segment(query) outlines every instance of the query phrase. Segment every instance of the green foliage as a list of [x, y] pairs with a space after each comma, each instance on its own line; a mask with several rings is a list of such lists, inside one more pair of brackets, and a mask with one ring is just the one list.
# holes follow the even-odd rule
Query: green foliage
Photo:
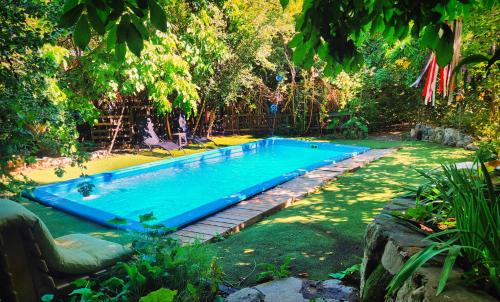
[[271, 263], [264, 263], [260, 265], [264, 268], [264, 271], [258, 273], [256, 277], [256, 282], [260, 283], [276, 279], [283, 278], [290, 276], [289, 267], [290, 269], [290, 264], [292, 259], [291, 257], [287, 257], [281, 265], [277, 266]]
[[47, 4], [35, 1], [22, 1], [10, 0], [2, 4], [0, 11], [0, 41], [2, 46], [0, 50], [0, 99], [2, 109], [0, 113], [0, 175], [7, 178], [0, 185], [0, 191], [18, 191], [20, 182], [9, 176], [12, 170], [26, 163], [34, 163], [36, 156], [54, 156], [61, 155], [73, 158], [80, 165], [86, 155], [79, 150], [77, 126], [94, 118], [96, 111], [91, 103], [84, 102], [64, 84], [59, 82], [61, 71], [67, 68], [68, 51], [53, 44], [59, 36], [59, 32], [54, 28], [56, 12], [59, 4], [56, 0]]
[[468, 2], [447, 0], [443, 2], [421, 1], [417, 3], [409, 1], [346, 1], [311, 0], [304, 2], [301, 15], [297, 19], [296, 23], [297, 33], [291, 43], [291, 47], [295, 49], [293, 59], [296, 64], [309, 65], [316, 54], [326, 62], [325, 74], [336, 75], [343, 69], [347, 71], [354, 71], [360, 68], [363, 60], [362, 56], [358, 49], [371, 35], [379, 35], [390, 44], [398, 40], [402, 40], [409, 35], [416, 37], [423, 31], [422, 45], [436, 51], [439, 65], [444, 66], [451, 61], [453, 50], [453, 35], [446, 22], [466, 15], [471, 8], [483, 4], [489, 9], [493, 6], [493, 1], [478, 1]]
[[[433, 189], [434, 195], [439, 196], [440, 202], [447, 205], [440, 207], [441, 219], [448, 221], [452, 219], [456, 222], [444, 230], [427, 237], [435, 242], [425, 249], [412, 256], [395, 276], [388, 286], [388, 295], [390, 296], [417, 270], [427, 262], [439, 254], [446, 254], [446, 256], [437, 290], [438, 295], [444, 290], [450, 271], [459, 257], [470, 281], [475, 283], [497, 296], [500, 295], [500, 280], [498, 275], [500, 260], [500, 232], [500, 196], [494, 187], [485, 165], [479, 161], [480, 168], [460, 169], [453, 165], [449, 166], [442, 165], [443, 172]], [[432, 179], [435, 176], [428, 176]]]
[[500, 146], [498, 142], [482, 142], [479, 144], [479, 148], [476, 152], [476, 154], [477, 158], [484, 162], [488, 162], [489, 161], [498, 159], [498, 155], [500, 151]]
[[[115, 46], [115, 51], [122, 53], [124, 49], [124, 44], [125, 40], [130, 51], [139, 57], [143, 48], [144, 41], [149, 38], [148, 34], [140, 30], [138, 24], [141, 24], [148, 19], [156, 29], [162, 32], [166, 32], [168, 28], [166, 14], [163, 8], [154, 0], [115, 0], [111, 1], [95, 0], [66, 0], [61, 14], [59, 20], [59, 25], [64, 28], [69, 28], [74, 27], [72, 33], [74, 42], [79, 48], [84, 49], [88, 46], [92, 36], [91, 29], [101, 36], [116, 30], [117, 23], [119, 33], [107, 41]], [[124, 56], [118, 56], [119, 60], [123, 61]], [[131, 19], [137, 22], [130, 22]]]
[[[365, 138], [368, 133], [368, 128], [367, 121], [360, 115], [367, 115], [367, 110], [366, 103], [361, 102], [359, 99], [354, 98], [348, 101], [344, 108], [339, 111], [338, 117], [332, 119], [330, 123], [327, 127], [327, 129], [331, 129], [340, 128], [342, 135], [346, 138], [350, 139], [354, 139]], [[347, 115], [348, 121], [342, 122], [342, 121]]]
[[170, 290], [165, 288], [161, 288], [148, 294], [140, 299], [139, 302], [170, 302], [174, 301], [174, 298], [177, 293], [177, 291]]
[[355, 274], [359, 274], [360, 268], [361, 268], [361, 264], [355, 264], [342, 271], [330, 274], [329, 273], [329, 277], [342, 280]]
[[199, 244], [184, 246], [177, 240], [164, 234], [164, 230], [153, 230], [149, 234], [140, 236], [134, 244], [138, 255], [130, 262], [117, 264], [108, 277], [97, 280], [82, 280], [75, 283], [78, 288], [69, 295], [74, 296], [71, 301], [139, 301], [143, 302], [150, 301], [213, 301], [216, 296], [222, 273], [213, 256], [206, 253], [205, 248]]

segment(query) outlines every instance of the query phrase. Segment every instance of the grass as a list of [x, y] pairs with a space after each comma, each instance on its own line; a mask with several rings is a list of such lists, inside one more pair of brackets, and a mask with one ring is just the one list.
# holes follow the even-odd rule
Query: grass
[[[292, 258], [291, 274], [295, 276], [308, 277], [314, 279], [326, 279], [329, 273], [336, 272], [361, 261], [363, 244], [363, 236], [366, 226], [382, 209], [384, 204], [399, 193], [403, 185], [415, 185], [421, 181], [414, 168], [433, 168], [444, 162], [469, 160], [471, 153], [466, 151], [423, 142], [389, 142], [372, 139], [365, 140], [333, 140], [337, 143], [368, 146], [373, 148], [402, 147], [399, 152], [372, 163], [356, 172], [344, 176], [328, 185], [320, 192], [310, 195], [290, 208], [285, 209], [242, 231], [220, 242], [206, 245], [207, 251], [218, 254], [228, 282], [239, 285], [254, 285], [256, 274], [263, 270], [260, 263], [272, 263], [279, 265], [288, 257]], [[55, 236], [78, 232], [122, 243], [130, 242], [132, 234], [121, 231], [111, 230], [26, 200], [22, 203], [41, 217]], [[144, 152], [134, 155], [119, 155], [109, 158], [88, 163], [86, 172], [92, 174], [137, 164], [163, 159], [165, 154], [154, 152]], [[31, 172], [27, 175], [40, 183], [62, 180], [53, 176], [52, 170], [48, 169]], [[218, 145], [239, 144], [256, 138], [247, 136], [217, 138]], [[63, 179], [79, 176], [80, 171], [74, 171], [71, 167]], [[187, 153], [202, 151], [205, 149], [189, 149]], [[184, 154], [176, 152], [175, 156]]]
[[317, 279], [328, 279], [328, 274], [342, 270], [356, 263], [360, 263], [363, 252], [363, 237], [367, 224], [382, 210], [384, 203], [396, 196], [404, 185], [415, 185], [422, 180], [416, 176], [415, 168], [433, 168], [446, 161], [460, 161], [469, 159], [471, 153], [460, 149], [453, 149], [423, 142], [384, 142], [373, 140], [361, 141], [337, 141], [335, 142], [365, 145], [373, 147], [386, 147], [401, 146], [402, 150], [392, 155], [372, 163], [356, 172], [344, 176], [328, 185], [320, 192], [310, 195], [293, 206], [283, 210], [252, 226], [220, 242], [208, 245], [208, 249], [218, 254], [228, 282], [237, 285], [246, 286], [254, 284], [256, 274], [263, 270], [260, 263], [273, 263], [279, 266], [287, 257], [292, 257], [291, 270], [292, 275]]

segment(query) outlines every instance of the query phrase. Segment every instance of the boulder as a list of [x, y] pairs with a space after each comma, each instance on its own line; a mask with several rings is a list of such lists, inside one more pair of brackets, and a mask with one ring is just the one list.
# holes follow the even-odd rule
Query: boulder
[[436, 296], [437, 288], [441, 272], [441, 267], [423, 267], [416, 272], [413, 276], [406, 281], [397, 293], [393, 301], [398, 302], [419, 302], [423, 301], [434, 302], [448, 301], [459, 302], [493, 302], [497, 300], [483, 292], [477, 291], [473, 291], [464, 286], [461, 276], [461, 271], [455, 270], [451, 272], [444, 292], [440, 295]]
[[343, 284], [342, 281], [334, 279], [322, 281], [304, 280], [292, 277], [289, 278], [280, 279], [261, 284], [251, 288], [245, 288], [231, 294], [224, 300], [227, 302], [234, 302], [238, 301], [251, 302], [307, 302], [311, 300], [329, 302], [338, 301], [359, 302], [359, 291], [355, 288]]
[[227, 302], [263, 302], [264, 300], [264, 296], [261, 292], [256, 289], [252, 288], [244, 288], [231, 294], [224, 300]]
[[468, 150], [472, 151], [476, 151], [480, 148], [479, 147], [472, 143], [469, 144], [465, 146], [465, 149]]
[[441, 142], [445, 145], [451, 146], [455, 146], [459, 138], [459, 133], [456, 129], [450, 128], [445, 128], [444, 131], [443, 142]]
[[468, 135], [464, 135], [463, 138], [464, 146], [466, 146], [472, 143], [473, 139], [472, 137]]
[[436, 143], [440, 143], [440, 145], [443, 141], [444, 133], [444, 129], [440, 127], [436, 127], [433, 132], [433, 134], [431, 140], [432, 141]]
[[410, 257], [430, 244], [431, 242], [425, 239], [425, 235], [415, 230], [415, 226], [407, 225], [389, 213], [396, 211], [404, 211], [414, 205], [414, 200], [396, 199], [386, 205], [382, 211], [367, 228], [365, 235], [365, 241], [364, 256], [361, 269], [361, 301], [396, 301], [400, 302], [407, 301], [413, 302], [432, 301], [451, 301], [455, 302], [470, 301], [496, 301], [495, 299], [483, 292], [473, 290], [465, 286], [461, 270], [453, 269], [444, 292], [436, 297], [436, 292], [444, 260], [443, 256], [434, 258], [416, 272], [412, 277], [405, 281], [402, 287], [397, 291], [393, 297], [386, 297], [386, 288], [393, 277]]
[[328, 301], [359, 301], [359, 291], [355, 288], [348, 286], [344, 285], [341, 280], [333, 279], [322, 281], [315, 281], [305, 280], [301, 291], [305, 299], [316, 299], [317, 302], [319, 298]]

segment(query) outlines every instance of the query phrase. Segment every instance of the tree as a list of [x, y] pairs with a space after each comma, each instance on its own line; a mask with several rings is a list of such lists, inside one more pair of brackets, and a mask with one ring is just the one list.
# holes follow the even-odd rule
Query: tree
[[50, 46], [59, 36], [59, 32], [54, 26], [59, 3], [55, 1], [47, 5], [37, 1], [8, 0], [0, 6], [0, 82], [0, 157], [0, 178], [8, 177], [7, 181], [0, 182], [0, 190], [16, 190], [17, 181], [10, 175], [10, 171], [25, 162], [32, 163], [37, 155], [63, 155], [81, 159], [78, 147], [76, 126], [94, 113], [87, 103], [76, 97], [71, 97], [71, 92], [58, 84], [58, 73], [66, 52], [63, 48]]
[[[446, 22], [466, 15], [471, 8], [481, 5], [491, 8], [496, 1], [482, 0], [468, 1], [464, 0], [422, 1], [407, 0], [399, 1], [377, 0], [306, 0], [303, 5], [302, 14], [297, 18], [296, 27], [298, 32], [290, 43], [291, 48], [295, 48], [293, 58], [297, 64], [302, 64], [307, 68], [312, 66], [316, 55], [326, 62], [325, 73], [330, 74], [337, 74], [343, 69], [347, 71], [356, 70], [362, 65], [362, 56], [358, 49], [372, 34], [381, 35], [387, 42], [392, 43], [409, 35], [417, 37], [422, 33], [422, 46], [432, 49], [437, 53], [437, 58], [439, 66], [445, 66], [451, 61], [453, 53], [453, 34]], [[283, 6], [289, 5], [287, 0], [281, 0]]]
[[116, 56], [119, 62], [124, 60], [127, 46], [132, 53], [139, 57], [144, 46], [144, 41], [149, 38], [143, 22], [148, 21], [158, 30], [162, 32], [167, 32], [168, 28], [166, 14], [162, 6], [155, 0], [66, 0], [59, 21], [59, 25], [64, 28], [72, 28], [73, 38], [75, 44], [82, 49], [86, 49], [92, 37], [92, 31], [101, 36], [111, 33], [108, 37], [108, 42], [114, 45]]

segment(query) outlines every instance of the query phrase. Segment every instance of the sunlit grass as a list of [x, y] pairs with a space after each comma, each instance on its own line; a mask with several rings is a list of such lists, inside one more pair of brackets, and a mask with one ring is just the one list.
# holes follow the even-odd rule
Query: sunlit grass
[[[464, 150], [450, 148], [428, 143], [416, 142], [386, 142], [375, 140], [360, 140], [356, 141], [334, 140], [340, 143], [382, 148], [387, 147], [403, 147], [400, 151], [373, 163], [353, 173], [348, 174], [329, 184], [321, 191], [311, 195], [292, 206], [230, 237], [224, 241], [210, 244], [209, 249], [216, 251], [230, 282], [238, 283], [241, 277], [250, 273], [253, 267], [242, 267], [239, 263], [272, 263], [281, 264], [288, 256], [293, 258], [291, 270], [294, 276], [308, 276], [314, 279], [325, 279], [331, 273], [345, 268], [361, 261], [363, 250], [363, 235], [367, 225], [381, 212], [385, 203], [402, 192], [404, 186], [417, 185], [421, 180], [414, 168], [431, 169], [446, 161], [461, 161], [469, 159], [471, 153]], [[258, 267], [243, 284], [248, 285], [255, 283], [254, 276], [262, 268]], [[255, 250], [251, 254], [243, 252], [246, 250]]]

